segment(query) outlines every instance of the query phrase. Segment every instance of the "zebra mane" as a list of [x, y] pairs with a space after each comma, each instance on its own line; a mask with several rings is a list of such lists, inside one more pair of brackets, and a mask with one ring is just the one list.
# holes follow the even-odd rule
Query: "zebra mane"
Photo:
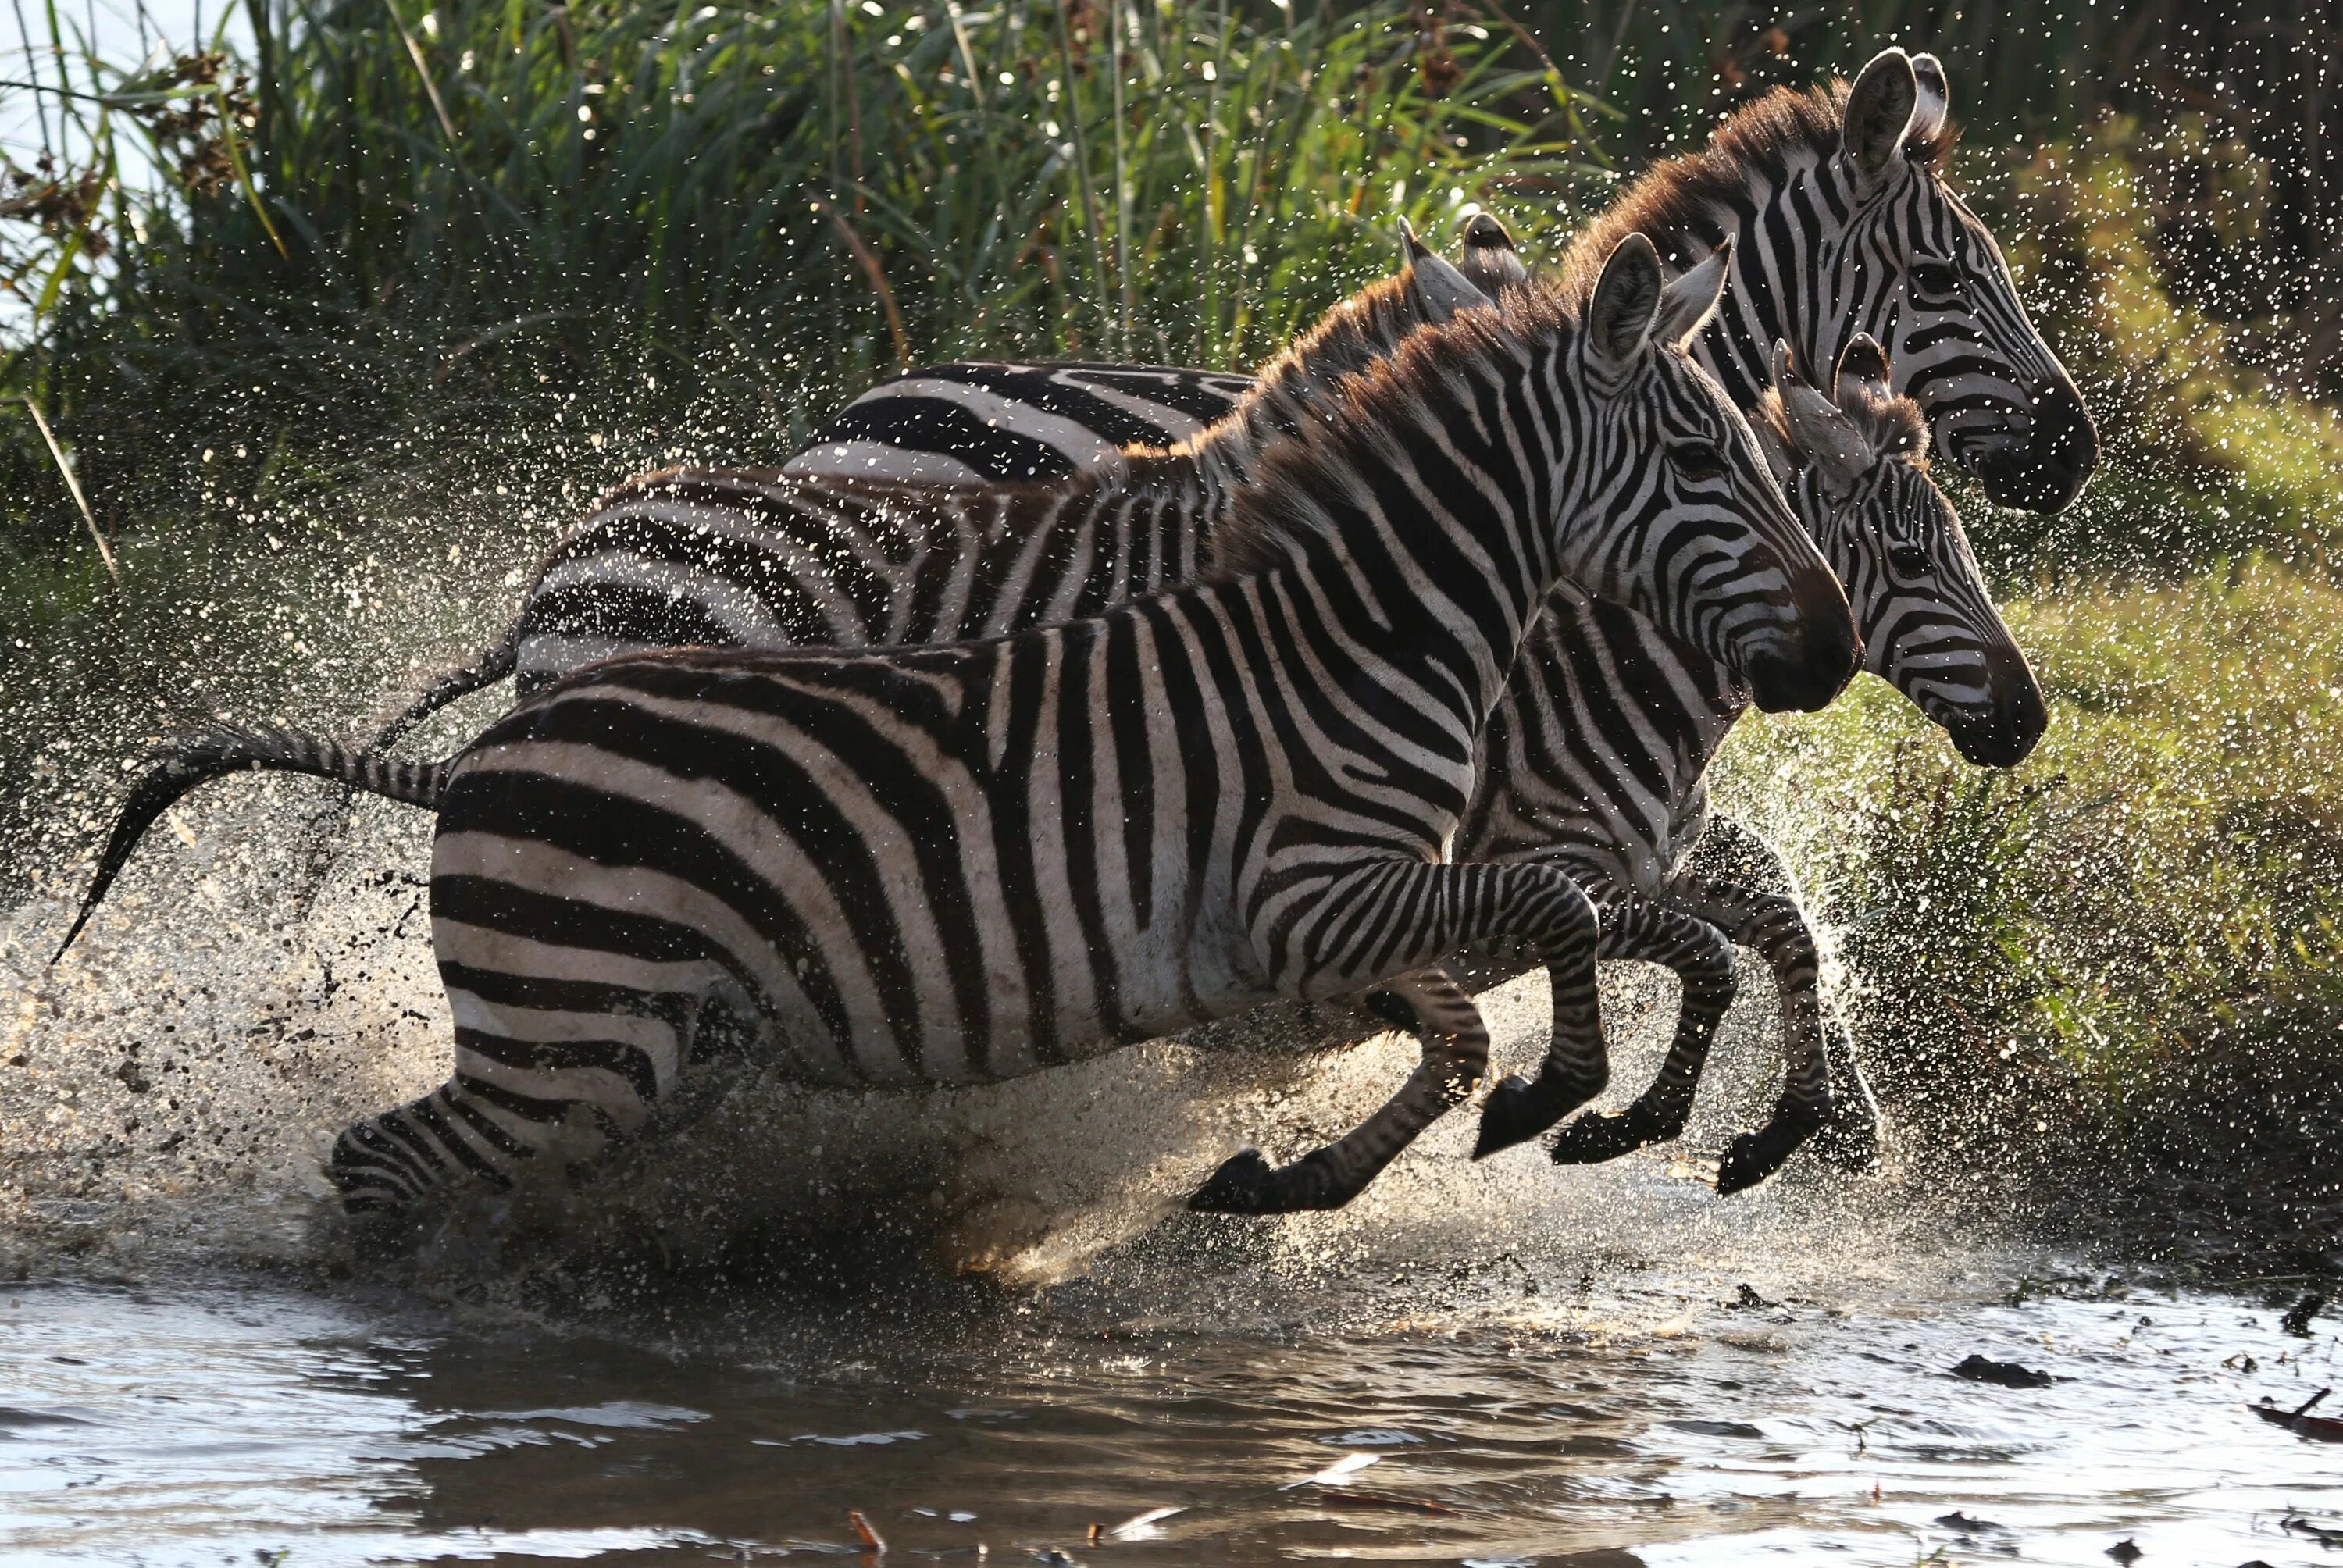
[[1509, 291], [1503, 310], [1471, 309], [1444, 324], [1418, 327], [1393, 351], [1379, 355], [1342, 381], [1334, 395], [1310, 408], [1305, 428], [1265, 449], [1252, 483], [1239, 490], [1233, 514], [1214, 537], [1210, 578], [1225, 579], [1267, 569], [1289, 560], [1296, 547], [1333, 535], [1340, 525], [1326, 502], [1373, 509], [1355, 458], [1381, 448], [1397, 453], [1425, 410], [1472, 403], [1470, 367], [1493, 361], [1519, 363], [1540, 345], [1568, 344], [1579, 330], [1580, 305], [1564, 291], [1534, 278]]
[[[1738, 198], [1756, 175], [1777, 182], [1797, 163], [1829, 157], [1841, 148], [1849, 84], [1836, 77], [1825, 85], [1803, 90], [1781, 85], [1736, 110], [1716, 127], [1703, 149], [1654, 164], [1577, 236], [1563, 261], [1567, 285], [1574, 298], [1589, 295], [1611, 250], [1628, 233], [1640, 231], [1652, 237], [1672, 266], [1689, 265], [1706, 252], [1705, 237], [1694, 250], [1683, 243], [1704, 233], [1704, 221], [1710, 209]], [[1959, 132], [1947, 117], [1929, 135], [1906, 139], [1906, 159], [1930, 174], [1939, 174]]]
[[1411, 273], [1405, 270], [1375, 281], [1341, 300], [1256, 371], [1253, 387], [1221, 418], [1166, 450], [1185, 458], [1237, 432], [1266, 444], [1296, 433], [1305, 408], [1332, 399], [1341, 380], [1388, 357], [1406, 336], [1425, 323], [1411, 287]]
[[[1835, 403], [1840, 413], [1849, 420], [1870, 451], [1907, 464], [1924, 472], [1928, 469], [1929, 428], [1925, 412], [1912, 398], [1884, 392], [1867, 384], [1843, 377]], [[1804, 461], [1810, 457], [1792, 431], [1779, 390], [1769, 386], [1747, 417], [1754, 427]]]

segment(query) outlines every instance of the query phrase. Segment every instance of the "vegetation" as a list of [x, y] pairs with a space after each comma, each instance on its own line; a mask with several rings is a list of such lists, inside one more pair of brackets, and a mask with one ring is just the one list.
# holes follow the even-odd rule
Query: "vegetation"
[[2258, 1164], [2291, 1171], [2343, 1171], [2343, 1113], [2328, 1089], [2343, 1061], [2334, 1023], [2343, 1013], [2343, 769], [2327, 741], [2343, 718], [2343, 592], [2265, 562], [2163, 587], [2105, 586], [2016, 604], [2010, 616], [2050, 695], [2055, 722], [2033, 759], [2006, 774], [1968, 769], [1906, 703], [1875, 681], [1817, 719], [1765, 722], [1734, 752], [1721, 796], [1791, 846], [1836, 931], [1870, 1061], [1902, 1114], [1969, 1155], [1980, 1139], [2071, 1148], [2076, 1138], [2107, 1139], [2152, 1167]]
[[[1581, 102], [1493, 13], [1438, 17], [1402, 4], [1097, 7], [1019, 0], [985, 10], [803, 0], [758, 7], [407, 0], [245, 0], [256, 42], [248, 62], [208, 51], [142, 74], [66, 51], [50, 166], [13, 176], [33, 238], [8, 259], [34, 329], [7, 372], [49, 415], [102, 518], [174, 517], [204, 490], [266, 508], [406, 466], [415, 439], [469, 441], [557, 418], [689, 430], [737, 455], [775, 455], [844, 396], [910, 363], [998, 352], [1248, 364], [1391, 259], [1395, 218], [1432, 227], [1470, 201], [1566, 188], [1589, 168]], [[45, 444], [27, 425], [6, 448], [11, 495], [46, 498], [35, 537], [55, 545], [82, 528]], [[161, 172], [142, 190], [129, 172], [140, 151]]]

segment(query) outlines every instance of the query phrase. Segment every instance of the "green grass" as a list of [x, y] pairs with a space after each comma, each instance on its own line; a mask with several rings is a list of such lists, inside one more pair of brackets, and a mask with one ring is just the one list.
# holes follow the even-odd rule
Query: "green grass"
[[[1502, 190], [1508, 211], [1535, 215], [1592, 178], [1582, 102], [1491, 13], [1299, 0], [1259, 7], [1011, 1], [990, 9], [798, 0], [752, 6], [516, 0], [243, 0], [260, 40], [251, 61], [134, 78], [67, 48], [57, 65], [81, 97], [53, 98], [69, 168], [127, 170], [140, 144], [169, 153], [186, 114], [196, 111], [216, 186], [193, 194], [174, 176], [15, 229], [15, 286], [38, 315], [6, 376], [47, 408], [105, 518], [184, 517], [203, 485], [266, 504], [302, 499], [385, 471], [428, 472], [431, 448], [573, 423], [769, 457], [871, 379], [919, 362], [1005, 352], [1242, 366], [1262, 357], [1351, 286], [1391, 269], [1398, 218], [1434, 232]], [[0, 467], [27, 537], [63, 548], [78, 526], [45, 450], [18, 419], [0, 421]]]
[[1868, 1051], [1893, 1099], [1924, 1125], [1961, 1134], [2107, 1136], [2154, 1160], [2237, 1164], [2239, 1155], [2343, 1171], [2343, 1120], [2330, 1090], [2343, 1056], [2343, 767], [2331, 742], [2343, 716], [2343, 590], [2263, 560], [2163, 588], [2104, 586], [2015, 604], [2009, 615], [2050, 696], [2054, 722], [2033, 759], [2006, 774], [1968, 769], [1901, 698], [1873, 680], [1817, 718], [1760, 720], [1737, 738], [1720, 780], [1719, 800], [1753, 816], [1790, 849], [1836, 931]]

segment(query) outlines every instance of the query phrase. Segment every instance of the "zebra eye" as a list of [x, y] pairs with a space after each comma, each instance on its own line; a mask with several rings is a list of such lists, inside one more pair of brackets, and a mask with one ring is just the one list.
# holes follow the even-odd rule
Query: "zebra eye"
[[1919, 293], [1934, 299], [1956, 299], [1962, 292], [1962, 276], [1954, 266], [1940, 261], [1923, 260], [1913, 263], [1910, 271], [1913, 286]]
[[1890, 567], [1899, 578], [1914, 578], [1927, 576], [1933, 568], [1933, 562], [1928, 551], [1924, 547], [1915, 544], [1897, 544], [1889, 547], [1886, 553]]
[[1723, 452], [1718, 447], [1693, 442], [1677, 442], [1667, 448], [1669, 460], [1684, 477], [1695, 481], [1714, 480], [1724, 476], [1726, 467]]

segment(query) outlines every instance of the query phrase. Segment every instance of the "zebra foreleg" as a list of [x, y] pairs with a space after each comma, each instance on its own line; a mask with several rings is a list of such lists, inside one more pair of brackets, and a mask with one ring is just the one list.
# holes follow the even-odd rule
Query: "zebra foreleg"
[[1490, 1036], [1476, 1007], [1445, 970], [1433, 966], [1399, 977], [1367, 992], [1361, 1003], [1375, 1018], [1416, 1033], [1423, 1051], [1419, 1064], [1402, 1089], [1365, 1121], [1338, 1141], [1275, 1169], [1255, 1150], [1246, 1150], [1225, 1162], [1188, 1201], [1189, 1209], [1208, 1212], [1265, 1214], [1339, 1208], [1352, 1200], [1431, 1123], [1467, 1096], [1485, 1073]]
[[1726, 934], [1706, 920], [1646, 900], [1628, 898], [1604, 906], [1601, 957], [1657, 963], [1676, 972], [1683, 982], [1679, 1020], [1670, 1049], [1653, 1084], [1624, 1110], [1615, 1113], [1591, 1113], [1568, 1125], [1549, 1148], [1556, 1163], [1597, 1163], [1682, 1134], [1715, 1034], [1735, 992], [1734, 953]]
[[1819, 1013], [1818, 954], [1813, 934], [1795, 899], [1787, 894], [1758, 893], [1735, 884], [1684, 876], [1674, 885], [1675, 900], [1725, 929], [1735, 942], [1756, 950], [1774, 970], [1781, 1000], [1785, 1065], [1785, 1089], [1765, 1128], [1735, 1136], [1720, 1161], [1716, 1190], [1723, 1195], [1741, 1191], [1771, 1176], [1827, 1119], [1833, 1101], [1830, 1070]]
[[[1853, 1173], [1868, 1172], [1878, 1166], [1882, 1112], [1853, 1048], [1850, 1032], [1833, 1002], [1817, 990], [1816, 1011], [1820, 1019], [1831, 1096], [1825, 1121], [1811, 1139], [1812, 1152], [1834, 1167]], [[1716, 813], [1695, 845], [1685, 870], [1715, 883], [1734, 885], [1748, 892], [1801, 899], [1795, 879], [1774, 848], [1754, 830], [1728, 815]], [[1795, 982], [1796, 954], [1765, 955], [1785, 995]]]
[[[1360, 1131], [1391, 1129], [1400, 1134], [1390, 1153], [1454, 1098], [1440, 1085], [1462, 1079], [1467, 1091], [1487, 1047], [1478, 1010], [1435, 963], [1461, 949], [1500, 947], [1526, 952], [1546, 964], [1554, 987], [1556, 1034], [1590, 1025], [1598, 1070], [1603, 1053], [1594, 995], [1598, 922], [1594, 905], [1572, 875], [1552, 863], [1453, 864], [1382, 860], [1333, 872], [1294, 874], [1263, 889], [1256, 910], [1274, 912], [1259, 937], [1261, 958], [1282, 992], [1306, 1000], [1327, 1000], [1373, 991], [1397, 992], [1385, 1016], [1406, 1016], [1418, 1024], [1453, 1038], [1475, 1065], [1471, 1076], [1429, 1060], [1410, 1081], [1427, 1081], [1436, 1090], [1412, 1113], [1421, 1118], [1409, 1127], [1396, 1111], [1406, 1092]], [[1237, 1191], [1276, 1175], [1257, 1157], [1238, 1156], [1197, 1197]], [[1328, 1181], [1329, 1207], [1356, 1193]], [[1314, 1191], [1322, 1178], [1295, 1176], [1294, 1181]], [[1389, 1161], [1386, 1153], [1365, 1174]]]

